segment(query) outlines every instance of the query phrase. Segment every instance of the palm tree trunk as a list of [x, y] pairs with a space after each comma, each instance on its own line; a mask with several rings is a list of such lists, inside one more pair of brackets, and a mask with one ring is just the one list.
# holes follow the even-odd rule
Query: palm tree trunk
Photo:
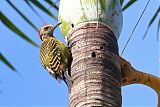
[[80, 24], [73, 28], [69, 31], [68, 36], [69, 46], [71, 46], [71, 50], [73, 59], [71, 67], [71, 77], [73, 81], [73, 85], [71, 89], [69, 97], [69, 101], [70, 107], [91, 107], [95, 106], [95, 107], [99, 106], [106, 107], [121, 107], [121, 84], [120, 67], [118, 55], [118, 46], [117, 41], [113, 33], [108, 27], [101, 23], [95, 23], [97, 22], [93, 23], [86, 23]]

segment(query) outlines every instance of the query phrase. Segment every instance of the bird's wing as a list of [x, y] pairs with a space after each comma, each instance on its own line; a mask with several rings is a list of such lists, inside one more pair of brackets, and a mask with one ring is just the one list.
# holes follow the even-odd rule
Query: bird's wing
[[61, 77], [62, 73], [61, 64], [61, 52], [60, 52], [58, 44], [56, 39], [54, 38], [50, 38], [48, 39], [42, 43], [40, 53], [41, 62], [42, 64], [45, 68], [48, 67], [53, 71], [53, 73], [57, 74], [56, 75]]

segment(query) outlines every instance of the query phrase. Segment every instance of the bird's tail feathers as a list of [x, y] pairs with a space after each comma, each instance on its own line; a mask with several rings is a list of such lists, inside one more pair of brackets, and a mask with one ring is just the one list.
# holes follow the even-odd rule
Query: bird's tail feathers
[[64, 72], [64, 81], [67, 85], [69, 90], [70, 90], [73, 83], [73, 80], [72, 82], [71, 77], [66, 73], [68, 72]]

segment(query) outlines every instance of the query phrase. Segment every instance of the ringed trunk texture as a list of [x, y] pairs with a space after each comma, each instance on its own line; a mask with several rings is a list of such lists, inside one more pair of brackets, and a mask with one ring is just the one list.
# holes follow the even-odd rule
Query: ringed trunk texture
[[80, 24], [73, 28], [69, 31], [68, 36], [69, 46], [71, 46], [71, 50], [73, 59], [71, 67], [71, 77], [73, 81], [73, 85], [70, 92], [69, 99], [69, 103], [70, 107], [95, 107], [99, 106], [104, 107], [121, 107], [121, 101], [122, 103], [121, 94], [121, 82], [120, 67], [118, 53], [118, 46], [116, 38], [112, 31], [105, 25], [102, 23], [91, 23], [87, 22], [87, 23]]

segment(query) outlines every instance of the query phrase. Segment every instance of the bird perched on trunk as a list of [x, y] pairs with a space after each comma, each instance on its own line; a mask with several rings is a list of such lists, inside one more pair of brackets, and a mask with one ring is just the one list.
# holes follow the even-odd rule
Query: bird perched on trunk
[[[40, 48], [40, 58], [42, 66], [48, 71], [50, 75], [54, 77], [54, 78], [60, 82], [60, 80], [64, 80], [64, 81], [67, 85], [70, 90], [71, 84], [72, 86], [72, 81], [70, 77], [70, 69], [71, 59], [72, 61], [71, 53], [68, 48], [67, 46], [66, 46], [60, 41], [54, 37], [53, 33], [56, 27], [57, 27], [62, 23], [58, 23], [58, 24], [54, 26], [49, 24], [46, 25], [41, 28], [39, 32], [39, 36], [42, 41], [43, 41]], [[68, 69], [68, 74], [66, 71], [67, 67]]]

